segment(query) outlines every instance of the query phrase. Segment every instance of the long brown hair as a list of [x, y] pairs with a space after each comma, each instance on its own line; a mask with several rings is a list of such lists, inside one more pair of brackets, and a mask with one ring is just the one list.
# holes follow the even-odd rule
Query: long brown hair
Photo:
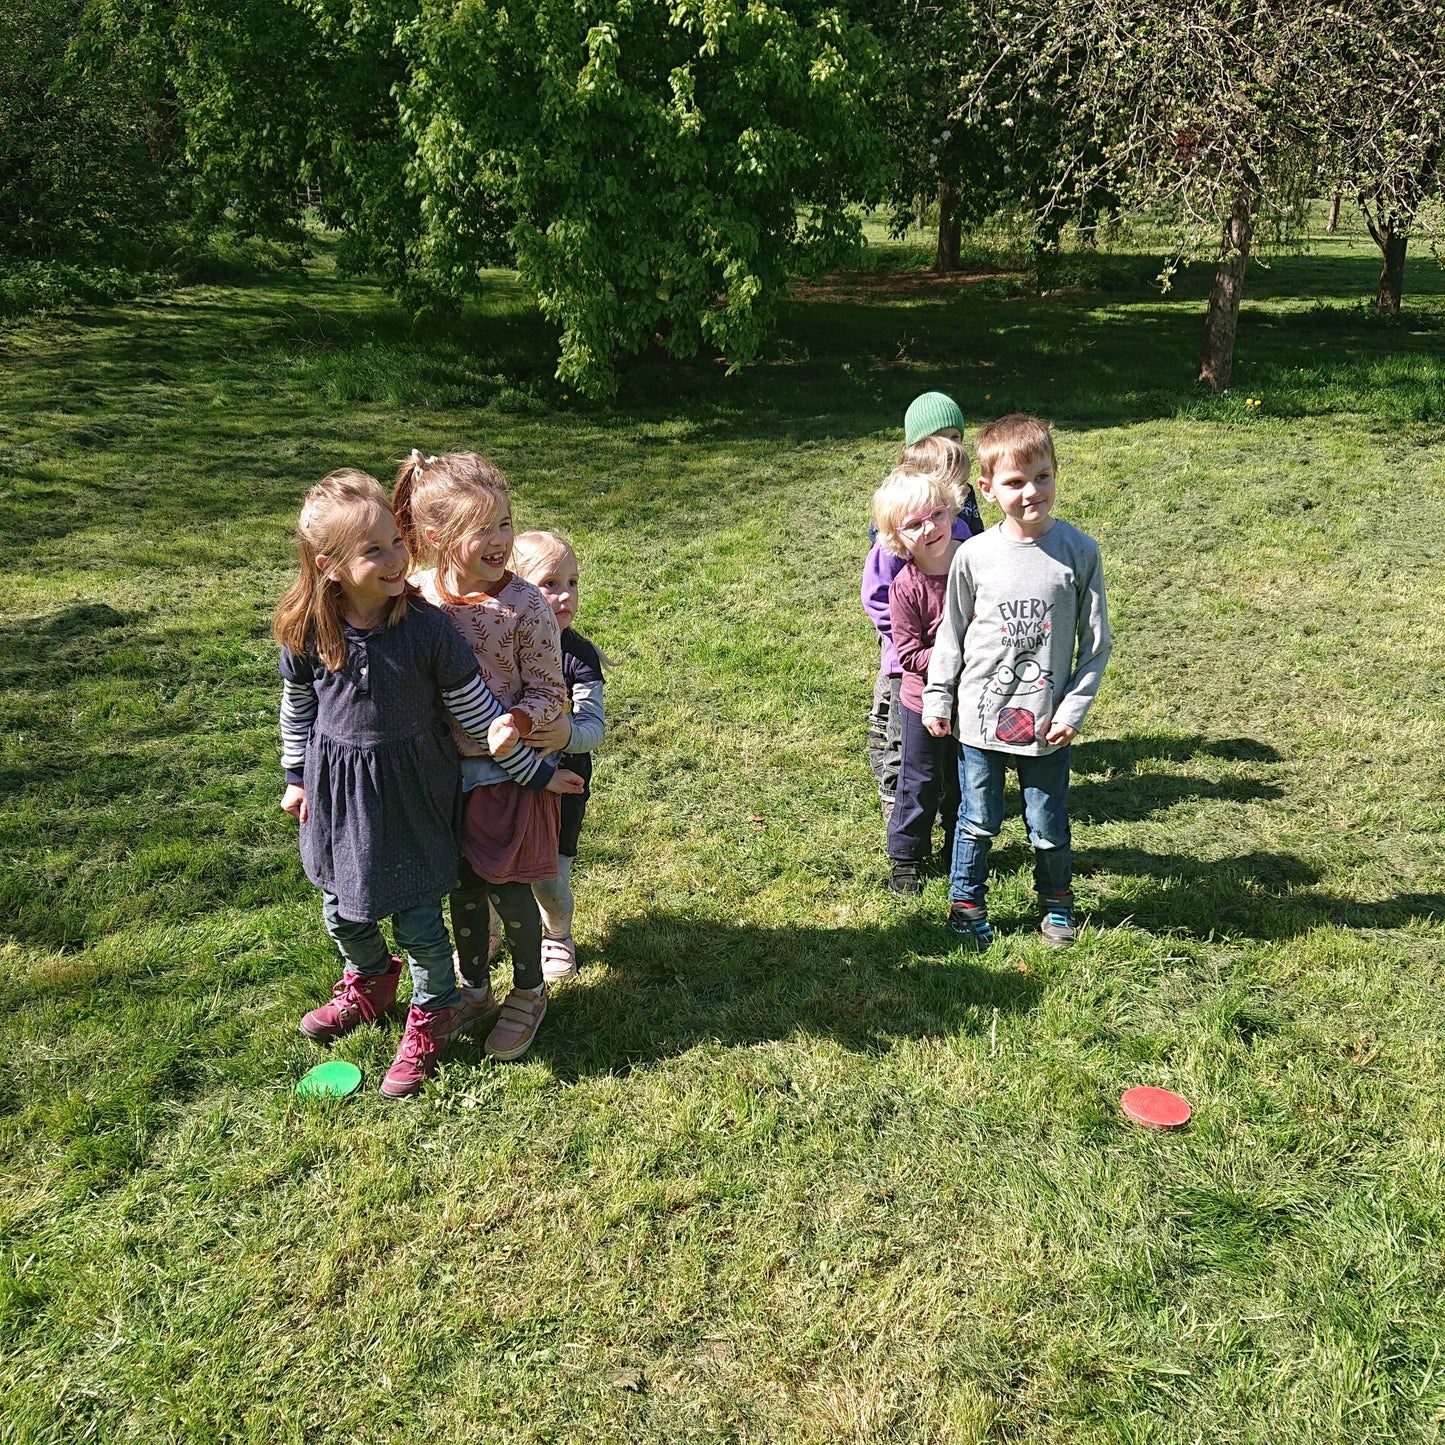
[[[295, 533], [300, 565], [299, 575], [278, 603], [272, 628], [276, 641], [297, 653], [314, 655], [327, 670], [338, 671], [345, 662], [344, 593], [335, 573], [355, 556], [357, 545], [378, 512], [391, 516], [392, 509], [378, 480], [356, 468], [334, 470], [309, 490], [303, 504]], [[400, 621], [410, 604], [405, 590], [388, 608], [382, 622], [389, 627]], [[320, 556], [328, 558], [324, 572], [317, 562]]]
[[437, 568], [437, 590], [446, 596], [442, 578], [465, 538], [487, 527], [510, 507], [509, 486], [501, 471], [474, 452], [427, 457], [415, 449], [398, 467], [391, 506], [411, 555], [413, 571], [430, 563]]

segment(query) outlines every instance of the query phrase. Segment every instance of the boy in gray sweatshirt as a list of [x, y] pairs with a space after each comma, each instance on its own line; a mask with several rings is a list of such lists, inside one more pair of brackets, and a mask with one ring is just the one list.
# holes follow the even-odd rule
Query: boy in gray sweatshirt
[[1012, 765], [1018, 774], [1046, 942], [1064, 947], [1075, 941], [1071, 841], [1067, 805], [1070, 745], [1098, 689], [1111, 647], [1099, 548], [1092, 539], [1054, 515], [1056, 461], [1050, 430], [1033, 417], [1013, 413], [979, 431], [976, 448], [982, 495], [1003, 510], [1003, 521], [959, 547], [950, 566], [944, 615], [938, 630], [923, 696], [923, 725], [934, 737], [958, 736], [961, 799], [951, 871], [949, 929], [982, 952], [994, 941], [985, 903], [991, 842], [1002, 826], [1005, 769]]

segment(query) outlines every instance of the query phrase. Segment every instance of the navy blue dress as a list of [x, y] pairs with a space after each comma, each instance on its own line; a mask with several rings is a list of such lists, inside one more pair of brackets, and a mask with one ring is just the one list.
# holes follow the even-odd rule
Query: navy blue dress
[[441, 698], [441, 690], [459, 687], [478, 674], [477, 661], [443, 612], [414, 595], [401, 623], [365, 630], [346, 627], [347, 659], [341, 671], [328, 671], [316, 658], [283, 648], [279, 669], [286, 680], [314, 687], [319, 709], [305, 750], [304, 777], [308, 819], [300, 828], [301, 857], [308, 879], [337, 898], [340, 915], [352, 921], [376, 921], [416, 905], [440, 902], [456, 882], [462, 811], [460, 765]]

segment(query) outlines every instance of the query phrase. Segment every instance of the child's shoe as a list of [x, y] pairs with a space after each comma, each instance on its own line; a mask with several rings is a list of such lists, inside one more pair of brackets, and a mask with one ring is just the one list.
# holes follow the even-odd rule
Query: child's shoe
[[393, 1010], [402, 967], [401, 959], [393, 957], [387, 972], [362, 975], [347, 967], [334, 987], [332, 1001], [310, 1011], [300, 1020], [299, 1031], [317, 1042], [328, 1043], [347, 1034], [364, 1023], [375, 1023]]
[[541, 946], [541, 962], [544, 979], [549, 982], [561, 981], [574, 977], [578, 970], [575, 943], [570, 934], [558, 939], [544, 936]]
[[444, 1011], [448, 1016], [444, 1044], [472, 1027], [485, 1017], [496, 1012], [498, 1006], [489, 983], [479, 987], [463, 984], [459, 986], [461, 1001], [450, 1009]]
[[984, 953], [994, 942], [994, 932], [987, 915], [986, 908], [982, 905], [953, 900], [946, 925], [949, 932], [971, 944], [975, 951]]
[[895, 859], [892, 863], [888, 887], [892, 892], [901, 896], [918, 896], [922, 891], [921, 865], [917, 860]]
[[1042, 913], [1040, 932], [1046, 943], [1057, 947], [1067, 947], [1074, 944], [1077, 935], [1074, 910], [1074, 899], [1071, 891], [1055, 894], [1039, 893], [1039, 900]]
[[403, 1098], [418, 1093], [436, 1070], [438, 1054], [456, 1031], [451, 1026], [452, 1009], [428, 1011], [412, 1005], [408, 1012], [405, 1030], [396, 1055], [380, 1086], [380, 1093], [389, 1098]]
[[491, 1058], [503, 1061], [519, 1058], [530, 1049], [547, 1008], [545, 985], [536, 995], [517, 988], [512, 989], [503, 1003], [500, 1015], [485, 1043], [485, 1051]]

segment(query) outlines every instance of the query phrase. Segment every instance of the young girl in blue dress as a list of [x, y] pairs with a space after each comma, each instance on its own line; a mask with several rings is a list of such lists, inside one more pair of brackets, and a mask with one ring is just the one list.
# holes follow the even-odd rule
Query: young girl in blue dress
[[[309, 491], [297, 525], [300, 573], [277, 607], [274, 631], [281, 648], [283, 765], [287, 782], [281, 806], [298, 820], [304, 871], [322, 893], [322, 917], [345, 962], [331, 1000], [305, 1014], [299, 1026], [308, 1037], [327, 1043], [393, 1010], [400, 972], [377, 923], [388, 916], [411, 971], [412, 995], [401, 1045], [380, 1089], [389, 1098], [417, 1093], [435, 1069], [438, 1052], [483, 1012], [458, 990], [442, 903], [455, 881], [462, 815], [460, 767], [447, 716], [480, 742], [504, 712], [481, 679], [476, 660], [443, 613], [420, 597], [407, 581], [409, 554], [381, 484], [360, 470], [332, 472]], [[522, 786], [544, 785], [555, 769], [528, 746], [517, 745], [497, 763]]]

